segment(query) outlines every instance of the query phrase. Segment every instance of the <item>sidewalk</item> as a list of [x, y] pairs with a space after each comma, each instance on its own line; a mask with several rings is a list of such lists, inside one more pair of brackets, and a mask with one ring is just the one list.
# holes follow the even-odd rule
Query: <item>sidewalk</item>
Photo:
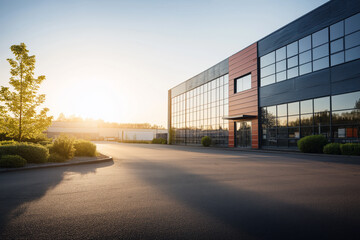
[[105, 162], [111, 161], [114, 159], [110, 156], [102, 155], [95, 157], [75, 157], [72, 159], [66, 162], [56, 163], [51, 163], [51, 162], [39, 164], [28, 164], [24, 167], [18, 168], [0, 168], [0, 174], [3, 173], [7, 172], [20, 171], [36, 169], [47, 168], [58, 167], [76, 165], [87, 164], [91, 164]]

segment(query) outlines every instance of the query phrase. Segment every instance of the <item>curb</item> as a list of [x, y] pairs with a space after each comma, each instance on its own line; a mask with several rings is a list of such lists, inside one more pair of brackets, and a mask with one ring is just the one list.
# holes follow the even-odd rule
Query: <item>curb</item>
[[37, 165], [20, 168], [8, 168], [0, 169], [0, 174], [3, 173], [19, 171], [23, 171], [37, 169], [50, 168], [67, 166], [80, 165], [89, 164], [93, 164], [105, 162], [113, 161], [113, 158], [110, 156], [105, 156], [107, 157], [98, 158], [93, 160], [83, 161], [66, 162], [62, 163], [54, 163], [46, 165], [42, 165], [36, 166]]

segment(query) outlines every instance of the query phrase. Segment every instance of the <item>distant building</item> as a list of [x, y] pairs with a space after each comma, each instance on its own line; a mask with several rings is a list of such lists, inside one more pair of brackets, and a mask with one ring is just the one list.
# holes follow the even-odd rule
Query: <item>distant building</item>
[[169, 90], [168, 95], [168, 127], [172, 144], [200, 144], [202, 136], [211, 136], [214, 144], [231, 147], [268, 148], [296, 148], [298, 139], [307, 135], [321, 134], [334, 142], [360, 142], [360, 0], [332, 0], [240, 51], [203, 72]]
[[167, 136], [167, 129], [135, 129], [113, 128], [99, 128], [96, 123], [78, 122], [69, 122], [53, 121], [51, 126], [47, 129], [46, 133], [49, 138], [54, 138], [62, 134], [64, 134], [80, 138], [92, 140], [104, 140], [137, 141], [143, 141], [141, 140], [149, 141], [155, 138], [164, 137], [166, 140]]

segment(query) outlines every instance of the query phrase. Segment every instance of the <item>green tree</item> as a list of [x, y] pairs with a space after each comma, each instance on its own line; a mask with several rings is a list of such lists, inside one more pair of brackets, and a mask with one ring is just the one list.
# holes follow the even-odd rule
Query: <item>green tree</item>
[[21, 43], [20, 45], [12, 45], [10, 49], [15, 56], [15, 59], [7, 59], [11, 67], [10, 73], [11, 75], [9, 83], [12, 87], [12, 88], [2, 86], [0, 92], [1, 107], [0, 112], [1, 121], [0, 128], [1, 132], [6, 134], [6, 136], [22, 141], [24, 139], [30, 139], [42, 137], [44, 132], [51, 124], [52, 116], [47, 116], [49, 109], [47, 108], [38, 109], [45, 100], [45, 94], [37, 94], [41, 83], [45, 80], [45, 76], [39, 76], [38, 78], [34, 78], [35, 63], [35, 55], [29, 56], [25, 43]]

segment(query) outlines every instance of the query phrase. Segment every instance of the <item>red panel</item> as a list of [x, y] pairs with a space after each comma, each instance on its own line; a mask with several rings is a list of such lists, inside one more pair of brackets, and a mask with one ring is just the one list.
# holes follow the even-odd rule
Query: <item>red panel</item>
[[[258, 115], [258, 94], [257, 57], [257, 43], [255, 43], [243, 50], [235, 54], [229, 58], [229, 116], [242, 115]], [[243, 92], [238, 93], [234, 94], [234, 79], [235, 79], [249, 73], [251, 73], [252, 78], [251, 83], [252, 88]], [[252, 122], [252, 148], [258, 148], [258, 120], [254, 119]], [[229, 147], [234, 147], [234, 137], [235, 133], [234, 130], [233, 121], [229, 121]]]

